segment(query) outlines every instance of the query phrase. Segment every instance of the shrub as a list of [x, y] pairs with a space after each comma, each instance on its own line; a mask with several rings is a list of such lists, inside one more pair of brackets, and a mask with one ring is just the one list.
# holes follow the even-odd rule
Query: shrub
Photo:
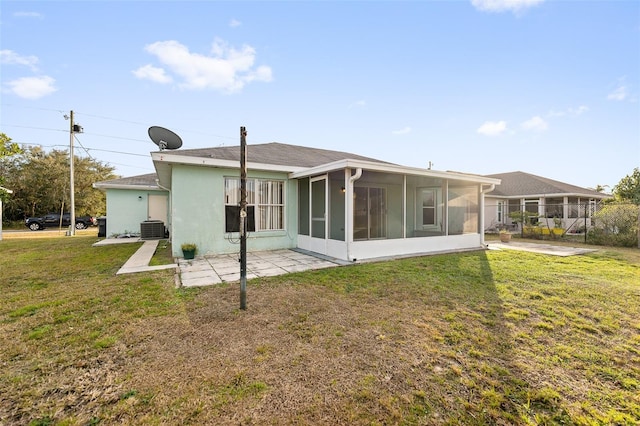
[[638, 206], [631, 204], [623, 204], [614, 203], [605, 205], [592, 216], [596, 219], [595, 227], [589, 230], [587, 237], [588, 242], [595, 244], [629, 247], [636, 247], [638, 243]]

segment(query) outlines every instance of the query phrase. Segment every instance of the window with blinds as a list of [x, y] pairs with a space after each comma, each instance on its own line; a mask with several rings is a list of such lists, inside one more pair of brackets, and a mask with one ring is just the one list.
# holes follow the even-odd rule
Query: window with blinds
[[[247, 204], [249, 214], [253, 210], [255, 225], [255, 231], [280, 230], [284, 230], [284, 213], [285, 209], [284, 196], [284, 181], [256, 179], [247, 179]], [[232, 229], [235, 227], [231, 223], [240, 203], [240, 178], [225, 178], [225, 207], [226, 229]]]

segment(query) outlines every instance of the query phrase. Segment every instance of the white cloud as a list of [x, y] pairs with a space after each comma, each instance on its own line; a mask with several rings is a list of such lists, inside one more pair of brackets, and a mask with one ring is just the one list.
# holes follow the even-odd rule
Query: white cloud
[[172, 82], [172, 78], [166, 74], [164, 69], [155, 67], [150, 64], [145, 65], [132, 72], [137, 78], [150, 80], [159, 83], [164, 84]]
[[350, 104], [348, 108], [350, 109], [355, 108], [362, 108], [366, 106], [366, 101], [364, 100], [359, 100]]
[[241, 22], [235, 19], [231, 19], [230, 23], [229, 21], [229, 25], [231, 28], [235, 28], [241, 26], [242, 24]]
[[487, 136], [498, 136], [503, 133], [507, 130], [507, 123], [504, 121], [500, 121], [494, 122], [490, 121], [486, 121], [477, 129], [477, 133]]
[[581, 105], [577, 107], [570, 107], [565, 110], [558, 111], [554, 110], [549, 111], [548, 116], [553, 118], [569, 116], [572, 117], [576, 117], [581, 115], [589, 111], [589, 107], [585, 105]]
[[6, 83], [9, 87], [11, 92], [20, 97], [28, 99], [38, 99], [57, 91], [54, 85], [55, 81], [54, 79], [48, 76], [42, 76], [40, 77], [24, 77]]
[[530, 119], [522, 123], [521, 125], [523, 129], [541, 132], [548, 129], [548, 123], [543, 119], [539, 116], [535, 116]]
[[621, 85], [608, 95], [607, 98], [609, 100], [619, 101], [623, 101], [628, 98], [628, 90], [626, 86], [622, 85]]
[[391, 132], [395, 135], [401, 135], [408, 134], [412, 131], [411, 127], [407, 126], [402, 129]]
[[37, 12], [31, 12], [20, 11], [13, 13], [14, 18], [15, 17], [22, 18], [30, 18], [43, 19], [44, 17], [43, 15]]
[[[165, 73], [172, 73], [180, 81], [179, 86], [184, 89], [197, 90], [211, 89], [226, 92], [235, 92], [241, 90], [248, 82], [259, 81], [268, 82], [272, 80], [272, 72], [270, 67], [264, 66], [254, 67], [256, 53], [254, 48], [248, 45], [244, 45], [239, 49], [235, 49], [222, 40], [216, 39], [213, 43], [210, 55], [206, 55], [190, 52], [187, 46], [173, 40], [157, 42], [144, 47], [146, 51], [156, 56], [161, 63], [166, 67], [161, 70]], [[158, 75], [161, 68], [156, 68], [153, 75]], [[150, 78], [152, 77], [143, 75], [139, 78]]]
[[0, 63], [4, 64], [15, 65], [21, 65], [29, 67], [33, 71], [37, 71], [37, 64], [39, 60], [36, 56], [23, 56], [11, 50], [0, 50]]
[[545, 0], [471, 0], [472, 5], [478, 10], [486, 12], [496, 12], [498, 13], [508, 11], [518, 13], [528, 8], [533, 7], [543, 2]]
[[589, 108], [585, 105], [580, 105], [579, 107], [575, 108], [569, 108], [568, 110], [570, 115], [574, 116], [578, 116], [583, 114], [584, 113], [589, 111]]

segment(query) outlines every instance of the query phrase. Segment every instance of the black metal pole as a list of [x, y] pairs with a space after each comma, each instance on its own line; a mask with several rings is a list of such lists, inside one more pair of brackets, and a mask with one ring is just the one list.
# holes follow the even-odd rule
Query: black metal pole
[[246, 174], [247, 176], [246, 161], [246, 135], [247, 133], [245, 127], [240, 127], [240, 134], [241, 138], [240, 143], [241, 148], [240, 155], [240, 193], [240, 235], [240, 310], [246, 310], [246, 275], [247, 270], [246, 223], [247, 213], [246, 209], [247, 203]]
[[587, 244], [587, 236], [588, 232], [587, 223], [587, 205], [585, 202], [584, 209], [584, 243]]

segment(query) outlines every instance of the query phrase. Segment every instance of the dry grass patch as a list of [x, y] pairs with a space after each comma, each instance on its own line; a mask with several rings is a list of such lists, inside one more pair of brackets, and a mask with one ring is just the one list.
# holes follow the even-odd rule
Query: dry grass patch
[[[36, 270], [27, 273], [28, 260], [10, 262], [16, 270], [8, 272], [5, 254], [18, 256], [29, 247], [0, 243], [0, 284], [6, 297], [0, 303], [0, 334], [3, 346], [0, 377], [0, 423], [67, 424], [473, 424], [636, 424], [640, 419], [640, 253], [632, 250], [605, 250], [586, 256], [561, 258], [510, 251], [455, 254], [351, 266], [248, 281], [248, 311], [240, 311], [238, 285], [223, 285], [202, 289], [174, 290], [170, 271], [114, 277], [115, 271], [139, 245], [89, 249], [89, 240], [67, 239], [64, 258], [75, 260], [71, 273]], [[42, 256], [54, 248], [43, 241], [26, 258]]]

